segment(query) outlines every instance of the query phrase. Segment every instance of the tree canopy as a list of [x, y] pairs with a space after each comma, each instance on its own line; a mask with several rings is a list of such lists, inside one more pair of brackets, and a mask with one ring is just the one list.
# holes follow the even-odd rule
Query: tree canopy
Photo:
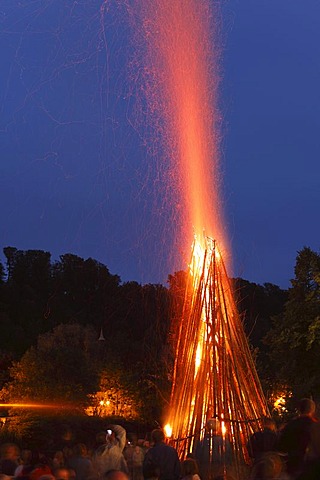
[[86, 327], [76, 324], [63, 324], [58, 326], [51, 332], [40, 334], [36, 346], [32, 346], [22, 357], [19, 362], [14, 362], [10, 372], [12, 380], [1, 392], [2, 400], [8, 400], [12, 403], [35, 403], [56, 404], [69, 406], [75, 404], [80, 408], [88, 404], [88, 395], [98, 390], [98, 378], [99, 366], [95, 331], [90, 327]]
[[[92, 393], [97, 392], [104, 396], [108, 390], [112, 398], [118, 398], [121, 392], [123, 409], [127, 409], [135, 403], [136, 411], [147, 420], [159, 418], [162, 410], [169, 398], [171, 373], [174, 359], [175, 341], [185, 299], [185, 291], [188, 275], [183, 270], [168, 276], [168, 285], [141, 285], [136, 282], [122, 282], [118, 275], [111, 274], [107, 267], [91, 258], [87, 259], [66, 252], [58, 261], [52, 262], [50, 253], [38, 250], [21, 251], [13, 247], [5, 247], [4, 252], [7, 260], [5, 268], [0, 264], [0, 360], [5, 369], [1, 376], [2, 392], [13, 400], [39, 399], [44, 401], [49, 398], [65, 402], [72, 401], [84, 406]], [[310, 394], [320, 397], [318, 375], [320, 330], [319, 311], [319, 255], [306, 247], [298, 253], [292, 285], [288, 292], [270, 283], [258, 285], [239, 278], [232, 280], [240, 314], [248, 337], [256, 356], [258, 370], [265, 386], [279, 384], [287, 386], [297, 395]], [[123, 395], [131, 401], [123, 401]], [[8, 370], [14, 359], [13, 367]]]
[[285, 305], [284, 312], [273, 318], [273, 328], [266, 334], [265, 341], [269, 348], [270, 358], [270, 367], [269, 374], [281, 384], [287, 387], [296, 399], [305, 396], [312, 396], [320, 401], [320, 255], [305, 246], [297, 255], [294, 278], [291, 282], [292, 286], [288, 293], [288, 299]]

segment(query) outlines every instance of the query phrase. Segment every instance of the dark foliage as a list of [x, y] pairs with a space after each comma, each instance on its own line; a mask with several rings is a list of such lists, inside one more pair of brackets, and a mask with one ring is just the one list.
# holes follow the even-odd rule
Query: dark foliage
[[[111, 274], [106, 266], [91, 258], [85, 259], [69, 253], [60, 256], [60, 260], [52, 263], [50, 253], [37, 250], [22, 251], [12, 247], [5, 247], [4, 252], [7, 260], [5, 269], [1, 264], [0, 273], [0, 350], [3, 354], [2, 385], [9, 380], [9, 369], [12, 359], [20, 360], [27, 350], [36, 346], [39, 335], [46, 333], [63, 324], [89, 325], [96, 332], [98, 360], [105, 365], [114, 365], [127, 381], [126, 389], [133, 386], [145, 400], [144, 412], [147, 418], [158, 418], [169, 397], [170, 379], [174, 357], [175, 341], [184, 302], [185, 287], [188, 280], [187, 272], [181, 271], [168, 276], [169, 289], [161, 285], [141, 285], [136, 282], [122, 283], [118, 275]], [[258, 285], [236, 277], [233, 282], [237, 303], [245, 329], [257, 361], [258, 370], [266, 386], [270, 378], [270, 372], [268, 354], [271, 347], [263, 340], [272, 327], [272, 319], [282, 315], [289, 293], [272, 284]], [[97, 341], [101, 332], [104, 340]], [[5, 357], [10, 359], [6, 364]]]
[[[159, 416], [162, 404], [168, 400], [169, 391], [168, 370], [172, 367], [168, 364], [166, 347], [170, 325], [170, 298], [167, 289], [161, 285], [141, 285], [135, 282], [121, 283], [119, 276], [111, 274], [106, 266], [90, 258], [86, 260], [71, 254], [62, 255], [59, 261], [52, 264], [48, 252], [34, 250], [22, 251], [8, 246], [4, 251], [7, 261], [6, 272], [0, 285], [0, 351], [19, 361], [26, 352], [32, 361], [32, 348], [36, 347], [39, 335], [50, 332], [58, 326], [72, 324], [85, 326], [89, 325], [96, 333], [96, 348], [100, 363], [106, 365], [115, 364], [117, 369], [126, 373], [126, 377], [139, 389], [140, 396], [144, 398], [150, 407], [150, 413], [146, 407], [144, 411], [146, 416]], [[64, 364], [72, 364], [72, 351], [69, 352], [69, 361], [65, 352], [61, 351]], [[8, 380], [9, 369], [3, 375], [3, 383]], [[101, 331], [105, 340], [98, 340]], [[53, 378], [57, 375], [58, 370], [52, 373]]]
[[291, 281], [292, 286], [289, 290], [287, 301], [283, 312], [273, 318], [272, 328], [265, 337], [265, 342], [269, 350], [269, 367], [270, 377], [279, 383], [287, 386], [292, 393], [292, 398], [311, 397], [319, 401], [320, 397], [320, 255], [305, 246], [298, 254], [295, 269], [295, 278]]

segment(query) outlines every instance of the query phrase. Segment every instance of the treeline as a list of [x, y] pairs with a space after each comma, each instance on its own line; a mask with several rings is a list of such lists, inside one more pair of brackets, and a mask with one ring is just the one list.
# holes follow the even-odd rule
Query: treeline
[[[71, 398], [75, 390], [80, 392], [76, 400], [81, 404], [103, 384], [108, 385], [118, 382], [139, 409], [138, 416], [158, 417], [168, 399], [174, 354], [172, 348], [183, 302], [186, 272], [177, 272], [168, 276], [168, 285], [141, 285], [136, 282], [122, 282], [118, 275], [111, 274], [106, 266], [93, 259], [84, 259], [72, 254], [61, 255], [60, 260], [52, 263], [50, 253], [39, 250], [22, 251], [12, 247], [5, 247], [6, 265], [0, 265], [0, 358], [2, 398], [26, 400], [28, 391], [30, 397]], [[292, 286], [287, 292], [270, 283], [258, 285], [239, 278], [232, 280], [238, 306], [266, 394], [271, 397], [277, 391], [289, 395], [311, 395], [320, 398], [320, 256], [306, 247], [298, 254]], [[30, 388], [30, 379], [38, 385], [38, 390]]]
[[[5, 247], [6, 266], [1, 265], [0, 306], [0, 357], [1, 366], [0, 386], [3, 395], [13, 401], [26, 401], [28, 392], [29, 398], [64, 400], [68, 399], [77, 400], [81, 406], [88, 395], [97, 391], [104, 377], [108, 376], [110, 384], [115, 382], [113, 372], [117, 372], [118, 382], [123, 381], [126, 392], [140, 384], [140, 393], [146, 398], [152, 397], [149, 403], [159, 404], [159, 408], [151, 407], [150, 415], [158, 415], [163, 403], [157, 392], [169, 389], [169, 382], [164, 370], [171, 361], [171, 353], [167, 346], [170, 328], [170, 295], [167, 288], [161, 285], [140, 285], [135, 282], [121, 283], [119, 276], [111, 274], [106, 266], [90, 258], [85, 260], [73, 254], [62, 255], [59, 261], [51, 263], [51, 253], [38, 250], [22, 251], [12, 247]], [[37, 389], [33, 385], [37, 383], [42, 387]], [[4, 387], [10, 383], [9, 392]], [[147, 411], [141, 405], [141, 411]], [[144, 385], [139, 381], [143, 378]], [[55, 375], [59, 370], [60, 376]]]
[[121, 283], [119, 276], [111, 274], [106, 266], [90, 258], [85, 260], [73, 254], [62, 254], [59, 261], [51, 263], [51, 256], [49, 252], [37, 250], [22, 251], [12, 247], [5, 247], [4, 252], [6, 259], [6, 266], [1, 265], [0, 304], [1, 328], [0, 349], [4, 352], [11, 353], [16, 358], [22, 355], [30, 346], [34, 345], [39, 334], [49, 331], [60, 324], [75, 323], [82, 325], [91, 325], [95, 330], [98, 338], [102, 328], [105, 338], [118, 356], [126, 355], [126, 359], [135, 362], [141, 358], [142, 340], [146, 335], [151, 342], [153, 332], [158, 332], [157, 342], [165, 343], [170, 320], [169, 315], [169, 298], [167, 289], [161, 285], [146, 285], [142, 286], [135, 282]]
[[[91, 325], [96, 331], [98, 339], [101, 329], [106, 340], [116, 347], [116, 353], [134, 362], [145, 358], [142, 339], [148, 339], [148, 343], [154, 345], [158, 342], [159, 346], [167, 343], [170, 327], [172, 306], [183, 299], [184, 292], [185, 272], [178, 272], [168, 276], [168, 287], [153, 284], [141, 285], [136, 282], [122, 282], [118, 275], [111, 274], [106, 266], [91, 258], [85, 259], [72, 254], [60, 255], [61, 260], [51, 263], [51, 253], [39, 250], [22, 251], [12, 247], [7, 247], [3, 250], [7, 261], [5, 266], [0, 263], [0, 314], [1, 328], [0, 347], [1, 351], [19, 358], [30, 346], [34, 345], [39, 334], [49, 331], [58, 325], [68, 323], [77, 323], [81, 325]], [[239, 309], [243, 316], [244, 326], [252, 344], [256, 347], [262, 348], [262, 339], [271, 326], [271, 317], [281, 312], [287, 297], [287, 292], [268, 282], [262, 286], [238, 278], [233, 280]], [[155, 348], [151, 356], [157, 356], [159, 348]]]

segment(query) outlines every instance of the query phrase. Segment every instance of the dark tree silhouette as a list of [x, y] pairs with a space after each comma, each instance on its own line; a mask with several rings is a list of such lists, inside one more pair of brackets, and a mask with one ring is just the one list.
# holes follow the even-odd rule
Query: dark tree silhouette
[[305, 246], [297, 255], [295, 270], [295, 278], [291, 281], [292, 286], [289, 290], [289, 296], [283, 313], [273, 318], [273, 328], [266, 336], [265, 341], [270, 350], [270, 375], [289, 388], [293, 394], [294, 398], [299, 398], [312, 395], [316, 399], [320, 400], [320, 255]]
[[[4, 251], [6, 258], [6, 271], [0, 264], [0, 351], [18, 360], [28, 351], [24, 360], [31, 360], [38, 355], [37, 344], [38, 337], [62, 325], [73, 323], [85, 327], [89, 324], [95, 333], [96, 349], [100, 363], [121, 373], [122, 382], [127, 390], [139, 390], [141, 409], [147, 419], [158, 417], [169, 397], [170, 381], [173, 365], [176, 339], [184, 303], [189, 301], [185, 297], [185, 289], [188, 278], [187, 271], [176, 272], [168, 277], [169, 289], [162, 285], [141, 285], [136, 282], [121, 283], [120, 276], [111, 274], [106, 266], [91, 258], [85, 259], [70, 253], [65, 254], [52, 264], [50, 252], [35, 250], [22, 251], [13, 247], [6, 247]], [[287, 292], [272, 284], [257, 285], [241, 279], [234, 279], [234, 285], [245, 328], [251, 343], [258, 353], [258, 367], [260, 374], [265, 375], [266, 354], [269, 346], [263, 343], [262, 339], [271, 327], [271, 316], [280, 314], [287, 299]], [[58, 354], [62, 363], [72, 363], [72, 357], [66, 358]], [[104, 340], [98, 341], [101, 330]], [[4, 376], [5, 380], [9, 379], [7, 370]]]

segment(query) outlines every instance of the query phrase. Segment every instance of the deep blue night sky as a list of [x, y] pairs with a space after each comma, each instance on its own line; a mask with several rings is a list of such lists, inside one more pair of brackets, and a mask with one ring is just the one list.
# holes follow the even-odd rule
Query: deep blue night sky
[[306, 3], [295, 0], [274, 0], [258, 1], [242, 0], [228, 4], [229, 16], [229, 28], [225, 56], [225, 80], [227, 129], [225, 133], [224, 152], [226, 167], [225, 182], [229, 197], [228, 206], [230, 226], [238, 274], [247, 279], [261, 283], [269, 281], [285, 287], [294, 274], [296, 252], [306, 245], [319, 252], [320, 156], [320, 98], [318, 91], [320, 76], [320, 58], [317, 52], [320, 39], [318, 24], [320, 4], [315, 0]]
[[[102, 10], [103, 0], [79, 1], [53, 0], [2, 0], [0, 6], [1, 73], [0, 78], [0, 143], [1, 147], [0, 182], [1, 207], [0, 228], [0, 248], [10, 245], [22, 249], [40, 249], [50, 251], [54, 260], [64, 253], [73, 253], [85, 258], [92, 257], [105, 264], [124, 281], [133, 280], [144, 283], [166, 282], [167, 274], [184, 267], [172, 238], [173, 213], [166, 209], [168, 204], [163, 187], [158, 184], [160, 160], [143, 138], [143, 118], [136, 118], [137, 92], [133, 76], [128, 75], [132, 46], [129, 41], [132, 31], [126, 21], [124, 8], [111, 1], [108, 9]], [[258, 283], [271, 282], [287, 288], [293, 272], [297, 251], [306, 246], [319, 251], [320, 159], [320, 57], [318, 53], [320, 41], [320, 5], [318, 0], [308, 0], [307, 4], [298, 0], [232, 0], [223, 2], [221, 113], [223, 117], [221, 162], [224, 180], [224, 200], [234, 259], [234, 275]]]

